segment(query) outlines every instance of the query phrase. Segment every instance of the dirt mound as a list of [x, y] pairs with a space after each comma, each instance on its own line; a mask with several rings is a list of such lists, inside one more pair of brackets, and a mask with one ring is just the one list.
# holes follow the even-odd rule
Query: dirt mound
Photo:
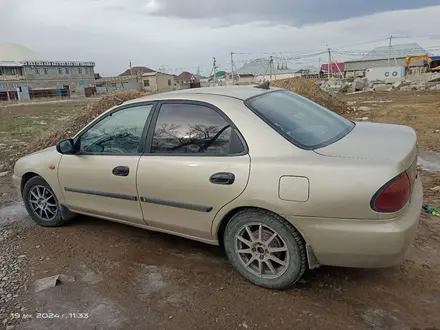
[[296, 78], [290, 78], [286, 79], [278, 80], [271, 82], [271, 86], [282, 88], [292, 91], [309, 99], [337, 113], [341, 115], [347, 113], [345, 112], [350, 110], [349, 106], [344, 102], [324, 91], [320, 89], [320, 87], [312, 80], [298, 77]]
[[45, 134], [38, 138], [26, 148], [20, 151], [10, 159], [8, 167], [12, 168], [16, 161], [23, 156], [54, 145], [60, 140], [72, 137], [77, 132], [90, 122], [92, 120], [108, 109], [125, 101], [141, 97], [147, 95], [147, 94], [135, 91], [124, 91], [106, 95], [95, 101], [85, 106], [77, 111], [70, 117], [63, 122], [56, 128], [49, 130]]

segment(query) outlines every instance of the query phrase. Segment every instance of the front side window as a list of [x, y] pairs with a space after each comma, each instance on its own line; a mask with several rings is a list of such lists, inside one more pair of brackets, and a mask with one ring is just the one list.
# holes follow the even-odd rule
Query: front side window
[[231, 153], [231, 140], [235, 140], [235, 132], [227, 121], [216, 111], [206, 106], [193, 104], [165, 104], [161, 106], [154, 132], [151, 153], [173, 153], [186, 154], [193, 153], [198, 154], [227, 155]]
[[143, 105], [118, 111], [109, 115], [97, 123], [80, 136], [78, 140], [80, 153], [97, 153], [121, 155], [128, 154], [137, 154], [140, 141], [146, 120], [152, 109], [153, 105]]
[[246, 105], [282, 135], [298, 146], [305, 149], [315, 149], [332, 144], [346, 135], [355, 127], [354, 123], [319, 105], [307, 99], [289, 91], [277, 91], [264, 94], [246, 101]]

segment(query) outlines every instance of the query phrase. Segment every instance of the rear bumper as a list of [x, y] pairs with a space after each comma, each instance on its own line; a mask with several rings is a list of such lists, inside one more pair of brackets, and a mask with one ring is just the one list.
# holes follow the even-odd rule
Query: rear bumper
[[423, 189], [420, 178], [416, 179], [411, 201], [405, 212], [397, 218], [386, 220], [365, 220], [306, 218], [291, 218], [292, 223], [297, 227], [311, 247], [319, 264], [335, 266], [369, 268], [388, 267], [401, 263], [413, 242], [418, 225], [423, 202]]

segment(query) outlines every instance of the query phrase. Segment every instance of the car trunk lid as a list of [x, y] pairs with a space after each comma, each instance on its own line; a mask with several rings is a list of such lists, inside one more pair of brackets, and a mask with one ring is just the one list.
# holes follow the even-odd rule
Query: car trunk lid
[[415, 173], [417, 153], [417, 143], [416, 134], [412, 128], [406, 126], [398, 125], [370, 123], [356, 123], [356, 127], [347, 135], [338, 141], [328, 146], [314, 150], [316, 153], [325, 156], [344, 158], [351, 158], [393, 162], [402, 165], [402, 172], [407, 170], [412, 182], [415, 178]]

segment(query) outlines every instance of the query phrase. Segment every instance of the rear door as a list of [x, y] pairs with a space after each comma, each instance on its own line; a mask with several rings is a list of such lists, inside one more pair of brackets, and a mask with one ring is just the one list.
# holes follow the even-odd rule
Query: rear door
[[79, 146], [79, 151], [71, 155], [63, 155], [60, 161], [58, 172], [59, 180], [65, 199], [65, 205], [74, 211], [140, 224], [145, 224], [137, 195], [136, 182], [136, 171], [144, 146], [141, 142], [145, 140], [146, 132], [145, 128], [151, 120], [154, 106], [153, 102], [126, 106], [116, 109], [89, 127], [75, 139]]
[[145, 220], [149, 225], [163, 229], [201, 238], [211, 238], [211, 225], [215, 215], [222, 207], [236, 198], [244, 191], [248, 180], [250, 168], [250, 160], [245, 142], [234, 125], [221, 110], [207, 103], [170, 101], [160, 103], [153, 118], [153, 129], [149, 133], [146, 152], [139, 161], [137, 183], [138, 191]]

